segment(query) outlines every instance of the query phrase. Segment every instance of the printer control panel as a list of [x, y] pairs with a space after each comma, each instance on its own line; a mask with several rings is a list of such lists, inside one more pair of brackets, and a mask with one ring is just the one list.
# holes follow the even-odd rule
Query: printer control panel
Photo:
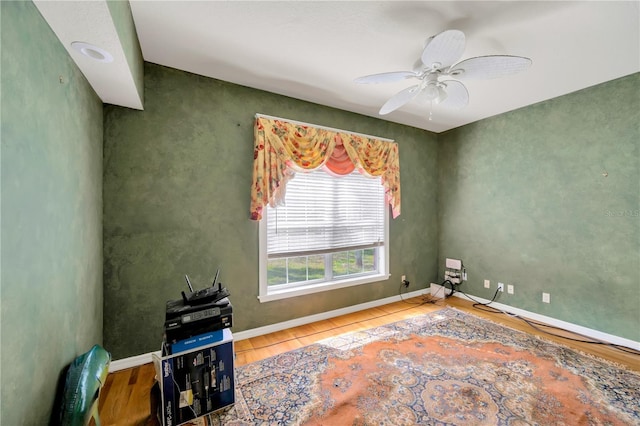
[[214, 318], [220, 316], [220, 308], [216, 307], [211, 308], [182, 315], [181, 320], [183, 325], [184, 324], [209, 318]]

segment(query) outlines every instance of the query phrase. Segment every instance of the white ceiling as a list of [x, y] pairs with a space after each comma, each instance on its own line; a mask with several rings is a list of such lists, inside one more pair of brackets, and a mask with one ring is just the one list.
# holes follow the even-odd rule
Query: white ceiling
[[[146, 61], [242, 85], [436, 132], [440, 132], [640, 71], [640, 2], [597, 1], [378, 1], [173, 1], [131, 0], [130, 4], [143, 55]], [[462, 59], [484, 55], [514, 55], [531, 57], [533, 66], [523, 73], [498, 79], [465, 82], [470, 94], [469, 106], [454, 111], [435, 108], [429, 120], [429, 107], [411, 103], [383, 117], [376, 114], [385, 101], [399, 91], [415, 83], [411, 81], [373, 85], [359, 85], [352, 81], [359, 76], [390, 71], [412, 70], [422, 51], [427, 38], [447, 29], [458, 29], [466, 33], [467, 45]], [[104, 22], [70, 22], [68, 18], [57, 34], [66, 31], [84, 31], [82, 41], [93, 42], [93, 35]], [[93, 85], [106, 80], [110, 91], [131, 90], [130, 84], [115, 81], [106, 66], [102, 73], [85, 74]], [[105, 102], [134, 107], [114, 100], [99, 93]], [[45, 1], [61, 7], [69, 2]], [[59, 25], [45, 15], [51, 26]]]

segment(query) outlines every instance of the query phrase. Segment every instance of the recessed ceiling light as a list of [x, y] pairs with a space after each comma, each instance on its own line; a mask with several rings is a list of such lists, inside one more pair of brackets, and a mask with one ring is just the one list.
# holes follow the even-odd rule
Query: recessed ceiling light
[[103, 49], [89, 43], [76, 41], [71, 43], [72, 47], [77, 50], [84, 55], [92, 59], [100, 62], [107, 63], [113, 62], [113, 57], [110, 53]]

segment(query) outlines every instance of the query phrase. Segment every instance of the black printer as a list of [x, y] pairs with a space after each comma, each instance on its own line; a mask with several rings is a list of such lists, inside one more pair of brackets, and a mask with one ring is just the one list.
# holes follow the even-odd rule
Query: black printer
[[228, 298], [229, 293], [220, 282], [216, 283], [219, 273], [219, 269], [210, 288], [194, 291], [187, 275], [185, 278], [190, 289], [189, 293], [182, 292], [182, 299], [167, 301], [166, 306], [166, 312], [164, 328], [165, 342], [170, 345], [200, 335], [232, 327], [232, 306]]

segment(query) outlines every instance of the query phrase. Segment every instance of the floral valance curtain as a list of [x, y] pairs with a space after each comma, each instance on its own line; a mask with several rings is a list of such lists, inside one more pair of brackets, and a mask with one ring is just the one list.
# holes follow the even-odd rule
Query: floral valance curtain
[[323, 167], [332, 173], [339, 175], [349, 174], [355, 169], [368, 176], [381, 176], [382, 184], [385, 188], [386, 200], [391, 206], [394, 219], [400, 214], [400, 205], [401, 197], [398, 147], [396, 143], [356, 134], [336, 131], [265, 117], [256, 117], [254, 129], [254, 164], [251, 194], [251, 220], [258, 220], [262, 219], [262, 209], [268, 204], [274, 207], [283, 200], [287, 181], [292, 178], [296, 171], [310, 171]]

